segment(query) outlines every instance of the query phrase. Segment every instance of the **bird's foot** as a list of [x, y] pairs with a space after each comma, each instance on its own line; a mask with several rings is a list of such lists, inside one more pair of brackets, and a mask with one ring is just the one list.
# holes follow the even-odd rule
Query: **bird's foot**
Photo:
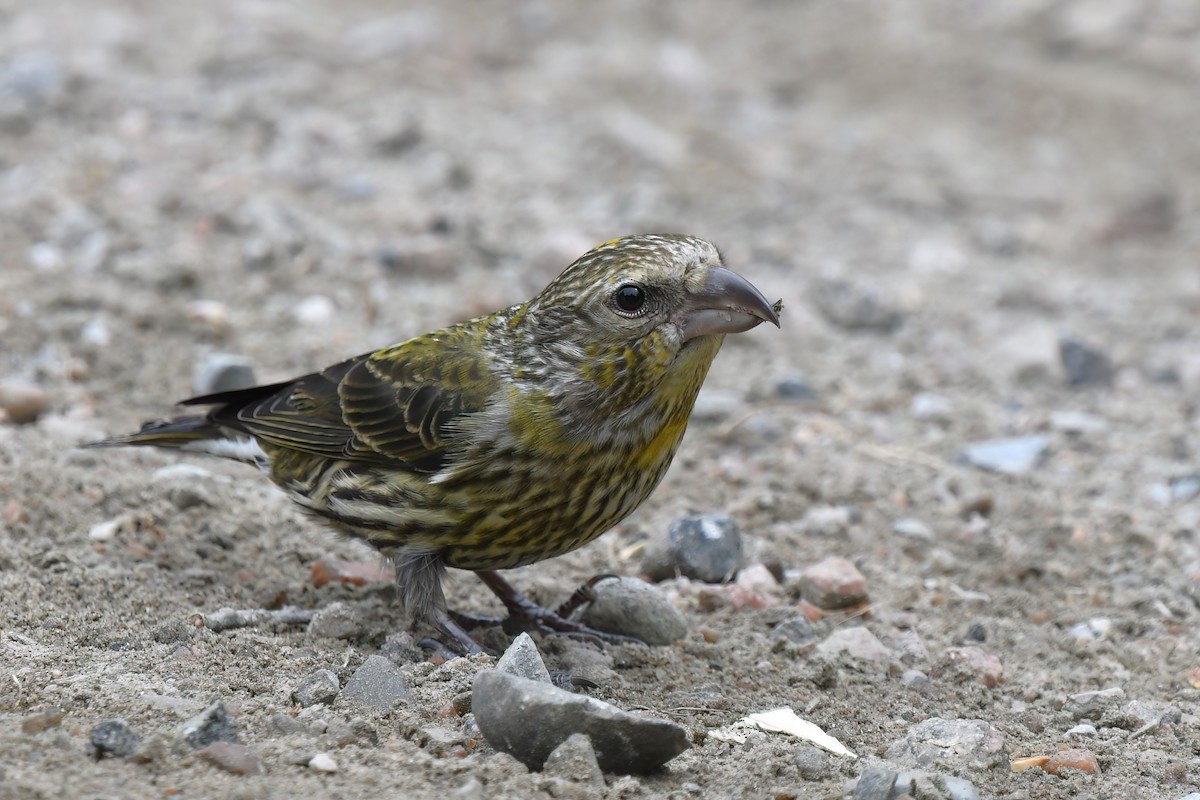
[[645, 644], [640, 640], [632, 637], [601, 631], [569, 618], [570, 614], [594, 598], [593, 585], [609, 575], [597, 576], [581, 587], [565, 602], [556, 609], [547, 609], [527, 598], [495, 572], [482, 571], [477, 573], [483, 582], [496, 594], [508, 611], [508, 616], [502, 619], [478, 617], [464, 617], [468, 621], [477, 624], [494, 624], [498, 622], [507, 633], [534, 632], [545, 634], [564, 635], [574, 639], [595, 643], [626, 644]]

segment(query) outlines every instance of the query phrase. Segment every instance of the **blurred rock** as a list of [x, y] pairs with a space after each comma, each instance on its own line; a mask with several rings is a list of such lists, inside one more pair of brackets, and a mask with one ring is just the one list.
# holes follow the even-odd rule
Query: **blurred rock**
[[292, 315], [297, 322], [303, 325], [315, 328], [327, 327], [333, 318], [335, 311], [334, 302], [329, 298], [322, 295], [310, 295], [297, 302], [292, 310]]
[[818, 644], [816, 650], [818, 654], [828, 659], [844, 656], [856, 660], [870, 662], [885, 662], [893, 659], [896, 655], [868, 629], [861, 626], [837, 628]]
[[219, 741], [211, 744], [201, 750], [198, 754], [202, 759], [227, 772], [237, 775], [258, 775], [262, 771], [256, 754], [251, 748], [245, 745]]
[[45, 389], [31, 382], [15, 378], [0, 379], [0, 416], [13, 424], [28, 424], [36, 421], [49, 407], [49, 396]]
[[0, 94], [10, 94], [31, 106], [43, 105], [54, 99], [62, 92], [65, 81], [62, 67], [57, 58], [50, 52], [38, 49], [15, 53], [0, 66]]
[[209, 353], [197, 367], [193, 376], [193, 391], [199, 396], [253, 387], [258, 384], [252, 360], [245, 356], [227, 353]]
[[1028, 472], [1038, 466], [1048, 449], [1049, 439], [1046, 435], [1039, 434], [1030, 436], [980, 441], [969, 444], [963, 450], [963, 457], [973, 466], [989, 471], [1012, 475], [1019, 475]]
[[798, 374], [780, 379], [775, 385], [775, 394], [781, 398], [791, 400], [812, 400], [816, 398], [816, 391], [805, 376]]
[[844, 608], [861, 604], [868, 599], [866, 579], [851, 562], [841, 557], [831, 556], [805, 569], [800, 578], [800, 590], [803, 597], [819, 608], [826, 609]]
[[915, 418], [929, 420], [945, 420], [950, 418], [954, 410], [952, 402], [944, 396], [927, 392], [915, 394], [911, 402], [910, 411]]
[[1179, 723], [1183, 715], [1179, 708], [1168, 703], [1138, 700], [1133, 700], [1118, 709], [1107, 709], [1100, 721], [1104, 727], [1117, 727], [1133, 731], [1148, 728]]
[[91, 755], [97, 759], [108, 757], [124, 758], [134, 754], [140, 742], [140, 738], [126, 720], [117, 718], [104, 721], [96, 725], [91, 732], [89, 739], [89, 750]]
[[1059, 351], [1059, 337], [1054, 327], [1048, 324], [1031, 324], [1010, 327], [1007, 332], [992, 349], [987, 361], [989, 371], [998, 377], [1014, 381], [1023, 385], [1057, 383], [1062, 380], [1063, 371]]
[[1069, 697], [1063, 707], [1063, 711], [1076, 719], [1088, 719], [1099, 720], [1105, 711], [1116, 707], [1125, 700], [1125, 691], [1120, 687], [1112, 687], [1102, 690], [1097, 690], [1078, 693]]
[[727, 515], [718, 513], [689, 516], [674, 520], [665, 535], [660, 535], [651, 540], [643, 557], [642, 572], [652, 580], [662, 580], [680, 575], [709, 583], [718, 583], [732, 578], [741, 562], [742, 554], [742, 540], [736, 523]]
[[328, 753], [320, 752], [315, 754], [308, 760], [307, 764], [308, 768], [320, 773], [331, 774], [338, 772], [339, 767], [335, 759]]
[[743, 547], [741, 569], [754, 565], [761, 565], [767, 569], [778, 583], [782, 584], [785, 576], [785, 566], [780, 551], [772, 541], [760, 536], [742, 535]]
[[1108, 356], [1091, 346], [1069, 336], [1062, 336], [1058, 342], [1060, 356], [1068, 385], [1072, 387], [1097, 386], [1110, 386], [1113, 379], [1113, 367]]
[[904, 518], [898, 518], [892, 522], [892, 531], [906, 538], [924, 542], [932, 541], [934, 534], [932, 530], [923, 522], [915, 518], [908, 517]]
[[[946, 661], [951, 665], [959, 664], [965, 667], [978, 678], [983, 685], [988, 688], [994, 688], [1003, 682], [1003, 667], [999, 658], [976, 646], [965, 646], [961, 647], [947, 648], [945, 655]], [[937, 674], [945, 673], [945, 665], [938, 665]]]
[[342, 602], [334, 602], [318, 610], [314, 615], [308, 625], [308, 633], [321, 638], [354, 639], [361, 637], [366, 629], [366, 621], [358, 608]]
[[884, 757], [899, 764], [920, 769], [931, 767], [951, 769], [965, 769], [982, 770], [1008, 766], [1007, 748], [1004, 735], [988, 721], [973, 719], [948, 719], [933, 716], [911, 727], [905, 737], [888, 745]]
[[200, 299], [192, 301], [188, 304], [186, 311], [187, 319], [194, 324], [219, 337], [228, 333], [230, 328], [230, 321], [227, 307], [218, 301]]
[[882, 766], [869, 766], [862, 771], [854, 785], [852, 800], [900, 800], [907, 797], [916, 800], [979, 800], [980, 795], [971, 782], [961, 778], [921, 770], [911, 771], [895, 771]]
[[780, 640], [799, 645], [804, 645], [816, 640], [818, 634], [812, 623], [805, 616], [797, 616], [785, 620], [774, 627], [771, 632], [772, 639]]
[[856, 517], [856, 512], [848, 506], [815, 506], [807, 510], [800, 521], [799, 527], [803, 532], [830, 537], [838, 537], [846, 533]]
[[1069, 629], [1068, 634], [1077, 641], [1098, 641], [1106, 639], [1112, 627], [1112, 620], [1108, 618], [1097, 617], [1076, 624]]
[[903, 672], [900, 677], [900, 684], [911, 690], [927, 696], [932, 692], [933, 685], [931, 680], [925, 672], [915, 669], [908, 669]]
[[1104, 418], [1082, 412], [1064, 411], [1051, 412], [1049, 420], [1052, 429], [1065, 433], [1077, 435], [1103, 433], [1109, 428], [1108, 423]]
[[223, 704], [218, 700], [195, 716], [184, 722], [180, 729], [180, 738], [193, 748], [198, 750], [218, 741], [237, 743], [239, 736], [238, 725], [228, 714]]
[[630, 577], [620, 577], [599, 581], [593, 588], [595, 599], [586, 606], [580, 618], [583, 623], [598, 630], [636, 638], [651, 646], [663, 646], [682, 639], [687, 635], [687, 620], [657, 588], [639, 579]]

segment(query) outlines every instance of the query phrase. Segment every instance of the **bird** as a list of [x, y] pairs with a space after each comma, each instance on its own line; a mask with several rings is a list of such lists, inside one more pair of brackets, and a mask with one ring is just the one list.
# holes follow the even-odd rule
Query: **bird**
[[138, 432], [97, 441], [87, 446], [152, 446], [228, 458], [256, 466], [304, 510], [344, 534], [368, 542], [393, 562], [399, 603], [411, 618], [428, 622], [468, 654], [483, 651], [469, 631], [479, 619], [449, 611], [441, 582], [448, 567], [476, 572], [507, 608], [506, 627], [603, 639], [612, 638], [569, 618], [569, 609], [542, 609], [497, 573], [568, 553], [596, 539], [636, 510], [658, 485], [678, 449], [699, 390], [726, 335], [747, 331], [766, 321], [778, 327], [783, 301], [769, 302], [753, 284], [726, 266], [717, 246], [701, 238], [678, 234], [638, 234], [605, 241], [575, 260], [531, 300], [354, 357], [292, 380], [184, 399], [181, 406], [209, 406], [206, 412], [145, 423]]

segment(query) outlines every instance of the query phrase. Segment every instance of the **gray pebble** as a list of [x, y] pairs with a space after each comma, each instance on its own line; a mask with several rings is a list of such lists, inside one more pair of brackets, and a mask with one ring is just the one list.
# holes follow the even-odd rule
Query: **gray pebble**
[[771, 632], [771, 638], [800, 645], [807, 644], [816, 640], [818, 634], [812, 623], [805, 616], [798, 616], [784, 620], [774, 627]]
[[1064, 711], [1076, 719], [1100, 719], [1105, 711], [1116, 706], [1125, 700], [1125, 691], [1120, 687], [1111, 687], [1103, 690], [1089, 691], [1075, 694], [1069, 697], [1063, 707]]
[[227, 772], [237, 775], [259, 775], [262, 770], [257, 755], [253, 749], [247, 746], [223, 741], [218, 741], [202, 749], [199, 754], [202, 759]]
[[854, 800], [889, 800], [892, 796], [892, 789], [898, 777], [898, 772], [879, 766], [868, 766], [860, 774], [855, 785], [853, 796]]
[[337, 675], [328, 669], [321, 669], [309, 675], [292, 691], [291, 696], [294, 701], [303, 707], [307, 707], [319, 704], [331, 704], [336, 697], [341, 687]]
[[927, 420], [946, 420], [952, 416], [954, 409], [952, 402], [944, 396], [927, 392], [922, 392], [913, 396], [910, 406], [910, 411], [915, 418]]
[[1106, 355], [1093, 347], [1069, 336], [1064, 336], [1059, 338], [1059, 353], [1068, 383], [1072, 387], [1078, 387], [1094, 385], [1108, 385], [1112, 383], [1113, 375], [1112, 363]]
[[355, 672], [342, 691], [342, 696], [347, 700], [373, 709], [380, 712], [390, 711], [397, 702], [406, 702], [412, 698], [408, 683], [401, 669], [385, 657], [371, 654]]
[[600, 791], [605, 790], [605, 781], [590, 739], [584, 734], [576, 733], [570, 735], [566, 740], [552, 751], [546, 759], [543, 770], [548, 775], [562, 778], [571, 782], [586, 785]]
[[1069, 629], [1068, 634], [1074, 639], [1082, 642], [1105, 640], [1112, 628], [1112, 620], [1104, 617], [1097, 617], [1075, 624]]
[[1039, 434], [1030, 436], [980, 441], [967, 445], [963, 451], [964, 458], [972, 465], [985, 470], [1013, 475], [1019, 475], [1030, 471], [1042, 461], [1050, 442], [1046, 435]]
[[140, 742], [140, 738], [124, 719], [117, 718], [104, 721], [95, 726], [90, 735], [89, 750], [93, 757], [98, 759], [110, 756], [124, 758], [134, 754]]
[[1180, 709], [1167, 703], [1133, 700], [1119, 709], [1113, 709], [1104, 714], [1101, 722], [1104, 727], [1117, 727], [1129, 730], [1137, 730], [1148, 726], [1155, 727], [1159, 725], [1178, 723], [1183, 715]]
[[355, 639], [363, 635], [366, 628], [366, 621], [358, 609], [342, 602], [334, 602], [316, 612], [308, 624], [307, 630], [309, 634], [320, 638]]
[[806, 377], [802, 375], [793, 375], [779, 380], [775, 386], [775, 394], [782, 398], [792, 400], [811, 400], [816, 398], [816, 391]]
[[0, 87], [34, 105], [49, 101], [62, 90], [65, 82], [61, 66], [57, 58], [48, 51], [38, 49], [14, 54], [0, 69]]
[[948, 800], [980, 800], [980, 796], [978, 791], [971, 782], [965, 779], [953, 776], [938, 776], [940, 782]]
[[953, 768], [990, 769], [1008, 764], [1007, 748], [1004, 735], [987, 721], [975, 719], [948, 719], [933, 717], [912, 726], [904, 738], [895, 741], [888, 746], [884, 756], [890, 761], [920, 769], [938, 765]]
[[651, 772], [690, 747], [690, 739], [685, 729], [668, 720], [638, 716], [596, 699], [571, 693], [554, 686], [491, 670], [478, 673], [474, 681], [472, 706], [478, 725], [488, 743], [497, 749], [512, 755], [532, 769], [540, 769], [552, 751], [575, 733], [585, 733], [591, 740], [600, 768], [606, 772], [622, 774], [642, 774]]
[[227, 353], [209, 353], [197, 367], [193, 377], [193, 389], [198, 396], [247, 388], [257, 385], [257, 380], [252, 360], [245, 356]]
[[900, 677], [901, 684], [907, 688], [923, 695], [929, 695], [932, 691], [933, 686], [931, 680], [925, 672], [915, 669], [904, 670]]
[[201, 749], [217, 741], [238, 742], [239, 734], [236, 722], [229, 717], [223, 703], [217, 701], [195, 716], [184, 722], [180, 730], [180, 737], [193, 748]]
[[879, 662], [891, 661], [895, 654], [870, 631], [862, 626], [837, 628], [824, 640], [817, 645], [817, 654], [829, 659], [841, 656], [860, 661]]
[[1184, 503], [1200, 495], [1200, 473], [1197, 473], [1171, 479], [1169, 483], [1170, 498], [1173, 503]]
[[484, 800], [485, 794], [483, 785], [478, 778], [470, 777], [454, 791], [454, 797], [460, 800]]
[[970, 782], [960, 778], [921, 771], [900, 772], [891, 791], [891, 798], [909, 797], [914, 798], [927, 798], [931, 800], [979, 800], [978, 792]]
[[738, 526], [728, 515], [718, 513], [688, 516], [674, 520], [665, 535], [656, 536], [648, 546], [642, 562], [643, 572], [653, 580], [663, 580], [679, 575], [710, 583], [718, 583], [732, 578], [742, 560], [742, 542]]
[[917, 541], [925, 542], [930, 541], [934, 538], [934, 533], [925, 523], [915, 518], [907, 517], [894, 520], [892, 524], [892, 531], [899, 535]]
[[536, 681], [550, 682], [550, 675], [532, 638], [526, 633], [520, 633], [497, 662], [495, 669], [499, 671]]
[[411, 633], [404, 631], [400, 631], [388, 635], [380, 649], [379, 653], [398, 665], [423, 662], [425, 657], [423, 652], [414, 639]]
[[796, 746], [794, 762], [800, 775], [805, 781], [822, 781], [830, 777], [832, 773], [832, 760], [828, 752], [815, 746], [802, 743]]
[[595, 599], [581, 613], [581, 622], [598, 630], [636, 638], [651, 646], [663, 646], [682, 639], [687, 635], [687, 622], [682, 613], [672, 605], [664, 595], [654, 587], [637, 578], [621, 577], [601, 581], [594, 586]]
[[270, 716], [269, 721], [274, 729], [283, 734], [301, 733], [307, 729], [304, 723], [289, 714], [281, 712], [277, 712]]

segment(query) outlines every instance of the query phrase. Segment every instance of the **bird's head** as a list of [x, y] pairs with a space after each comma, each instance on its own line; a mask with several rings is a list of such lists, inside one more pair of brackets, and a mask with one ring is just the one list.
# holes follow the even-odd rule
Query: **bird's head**
[[623, 396], [626, 402], [639, 399], [674, 370], [699, 371], [697, 389], [725, 334], [747, 331], [765, 320], [778, 326], [780, 306], [771, 304], [751, 283], [725, 267], [717, 247], [704, 240], [684, 235], [633, 235], [612, 240], [592, 249], [568, 267], [520, 312], [519, 324], [529, 335], [527, 341], [549, 360], [554, 374], [573, 370], [583, 383], [592, 383], [607, 396]]

